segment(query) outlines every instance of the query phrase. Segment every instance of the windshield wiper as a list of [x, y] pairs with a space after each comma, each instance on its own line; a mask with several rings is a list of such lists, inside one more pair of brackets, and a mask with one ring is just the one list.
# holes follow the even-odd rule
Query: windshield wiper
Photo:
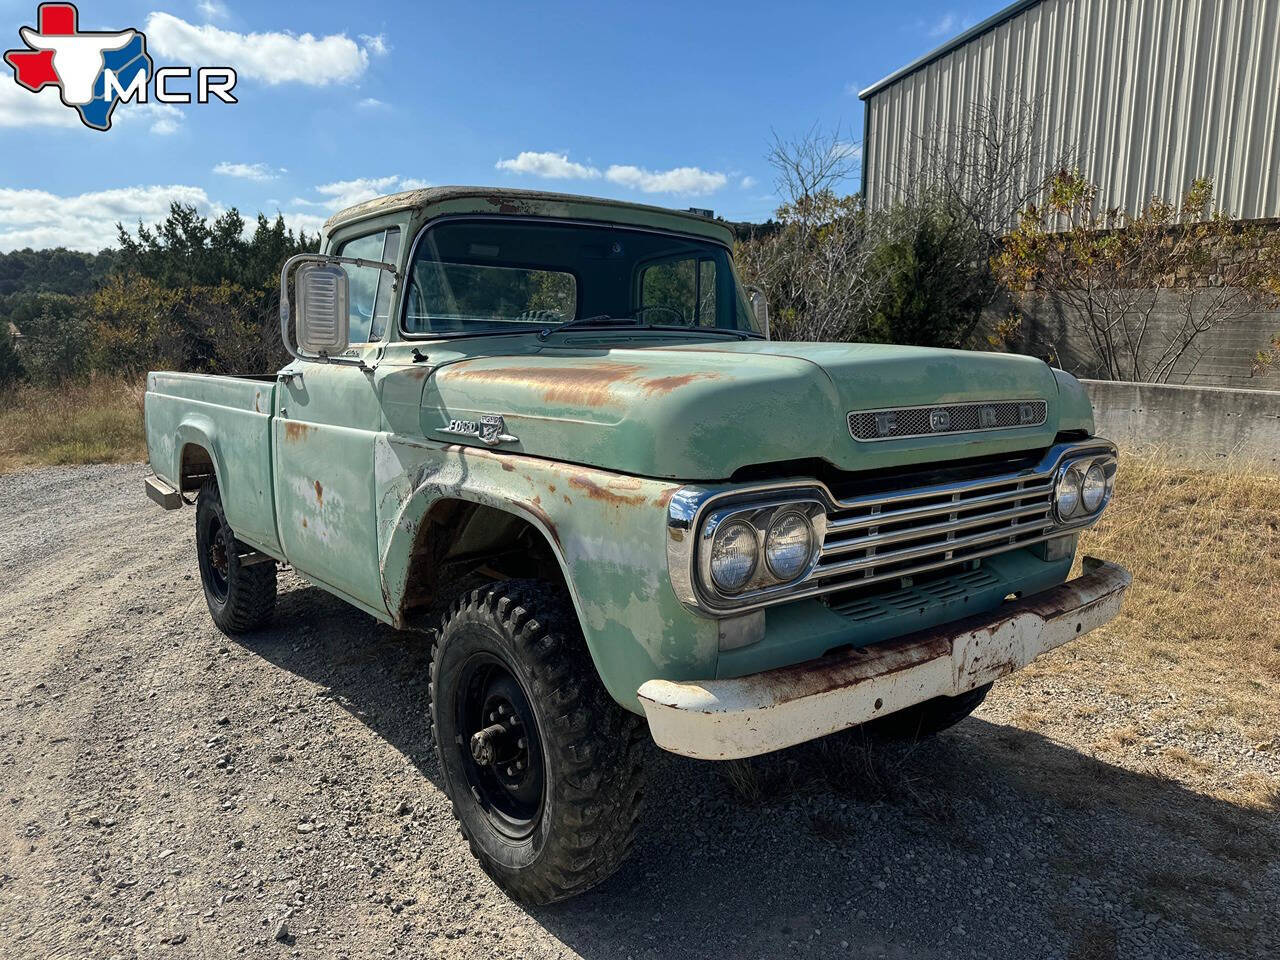
[[553, 327], [545, 327], [538, 333], [537, 337], [540, 341], [544, 341], [554, 332], [558, 332], [574, 327], [579, 327], [589, 325], [601, 325], [628, 324], [644, 326], [637, 316], [627, 316], [619, 317], [605, 314], [574, 318], [560, 323]]

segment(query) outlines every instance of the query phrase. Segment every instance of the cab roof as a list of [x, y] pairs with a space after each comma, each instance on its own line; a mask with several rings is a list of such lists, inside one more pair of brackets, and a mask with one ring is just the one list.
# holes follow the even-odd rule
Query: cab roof
[[444, 215], [493, 214], [508, 216], [534, 216], [596, 221], [669, 230], [707, 237], [732, 247], [734, 235], [728, 225], [697, 214], [655, 206], [608, 199], [541, 191], [472, 186], [440, 186], [408, 191], [375, 198], [339, 211], [326, 221], [322, 232], [329, 236], [342, 226], [391, 213], [412, 210], [422, 222]]

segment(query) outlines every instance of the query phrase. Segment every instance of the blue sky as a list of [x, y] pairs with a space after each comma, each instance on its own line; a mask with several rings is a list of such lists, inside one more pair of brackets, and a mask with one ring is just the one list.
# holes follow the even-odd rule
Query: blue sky
[[[846, 3], [489, 3], [269, 3], [227, 0], [79, 3], [82, 30], [144, 29], [155, 65], [233, 65], [239, 70], [238, 103], [178, 106], [119, 104], [110, 132], [92, 132], [48, 89], [36, 95], [19, 88], [5, 64], [0, 84], [0, 250], [60, 244], [91, 250], [114, 241], [113, 221], [158, 220], [173, 197], [214, 213], [234, 205], [247, 214], [281, 212], [296, 226], [314, 230], [336, 207], [418, 184], [474, 183], [562, 190], [679, 207], [708, 207], [731, 219], [765, 219], [777, 205], [765, 154], [771, 130], [796, 136], [817, 123], [861, 141], [862, 108], [856, 92], [1001, 8], [1002, 2]], [[0, 0], [0, 48], [22, 47], [17, 28], [35, 23], [36, 0]]]

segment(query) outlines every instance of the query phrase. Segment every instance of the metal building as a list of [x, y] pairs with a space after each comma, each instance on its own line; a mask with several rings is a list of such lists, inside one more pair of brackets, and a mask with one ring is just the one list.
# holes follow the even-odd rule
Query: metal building
[[1213, 175], [1219, 204], [1229, 213], [1250, 219], [1280, 217], [1280, 0], [1021, 0], [864, 91], [863, 195], [871, 209], [891, 204], [905, 179], [920, 167], [922, 151], [941, 148], [930, 140], [962, 127], [980, 102], [996, 106], [1013, 97], [1038, 104], [1037, 134], [1045, 164], [1060, 156], [1074, 156], [1082, 172], [1099, 187], [1100, 204], [1137, 213], [1152, 194], [1177, 201], [1196, 176]]

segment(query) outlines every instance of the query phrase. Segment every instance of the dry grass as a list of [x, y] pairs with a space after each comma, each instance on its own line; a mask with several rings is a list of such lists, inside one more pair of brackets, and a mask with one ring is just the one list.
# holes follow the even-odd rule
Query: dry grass
[[55, 387], [20, 387], [0, 396], [0, 474], [24, 467], [48, 465], [139, 461], [146, 457], [142, 409], [145, 386], [140, 382], [117, 378], [95, 377], [80, 383], [71, 382]]
[[[1083, 538], [1080, 552], [1120, 562], [1131, 570], [1134, 581], [1122, 613], [1113, 623], [1030, 668], [1027, 679], [1056, 674], [1091, 675], [1102, 689], [1130, 698], [1143, 697], [1174, 702], [1151, 710], [1147, 719], [1203, 731], [1234, 731], [1256, 744], [1268, 743], [1280, 728], [1280, 478], [1231, 468], [1220, 471], [1196, 471], [1157, 454], [1123, 459], [1116, 497], [1103, 521]], [[1117, 730], [1114, 739], [1128, 745], [1141, 741], [1142, 730]]]

